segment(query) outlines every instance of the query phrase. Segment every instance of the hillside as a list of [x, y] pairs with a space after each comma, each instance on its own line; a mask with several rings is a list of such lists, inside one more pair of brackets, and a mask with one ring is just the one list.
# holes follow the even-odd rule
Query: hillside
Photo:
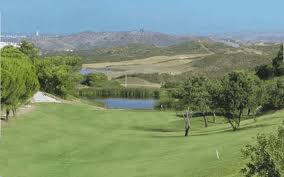
[[229, 51], [236, 51], [237, 48], [232, 47], [223, 43], [214, 41], [209, 39], [195, 39], [193, 40], [179, 43], [165, 47], [161, 47], [154, 45], [152, 45], [137, 43], [109, 48], [98, 48], [82, 50], [75, 50], [72, 52], [67, 52], [65, 51], [49, 53], [48, 55], [53, 55], [57, 54], [62, 55], [74, 55], [82, 57], [84, 59], [84, 63], [105, 62], [107, 61], [110, 62], [129, 60], [136, 59], [141, 59], [156, 56], [170, 56], [186, 54], [198, 54], [219, 53], [223, 53]]
[[30, 40], [35, 43], [38, 47], [42, 49], [42, 51], [65, 51], [85, 49], [102, 48], [106, 48], [111, 47], [131, 44], [136, 43], [152, 45], [163, 46], [167, 46], [175, 44], [183, 41], [187, 41], [191, 39], [190, 35], [186, 37], [180, 36], [170, 35], [156, 32], [146, 31], [142, 30], [133, 31], [111, 32], [88, 32], [90, 31], [85, 32], [67, 35], [58, 36], [54, 37], [34, 37]]
[[192, 70], [191, 69], [191, 74], [200, 74], [210, 76], [221, 77], [225, 74], [235, 70], [249, 69], [253, 69], [257, 66], [264, 64], [266, 64], [271, 63], [271, 59], [275, 56], [271, 55], [260, 55], [252, 53], [247, 53], [240, 52], [236, 53], [227, 53], [223, 54], [221, 53], [208, 56], [206, 56], [203, 58], [198, 60], [194, 60], [191, 64]]
[[242, 33], [211, 34], [203, 35], [204, 36], [196, 35], [175, 35], [156, 32], [148, 31], [141, 29], [140, 30], [126, 31], [95, 32], [89, 31], [65, 35], [61, 34], [45, 34], [38, 36], [21, 34], [13, 34], [2, 35], [1, 39], [4, 42], [20, 43], [19, 42], [24, 39], [28, 39], [34, 43], [45, 53], [56, 52], [61, 51], [83, 50], [87, 50], [97, 48], [107, 48], [127, 45], [136, 43], [141, 44], [161, 46], [168, 46], [196, 39], [208, 39], [228, 45], [233, 47], [237, 47], [240, 45], [244, 45], [249, 46], [258, 44], [262, 45], [279, 43], [283, 43], [284, 39], [283, 32]]
[[271, 61], [276, 55], [279, 49], [279, 45], [254, 45], [248, 46], [240, 45], [240, 47], [232, 47], [224, 43], [218, 42], [208, 39], [199, 39], [181, 43], [167, 47], [161, 47], [137, 44], [130, 45], [111, 48], [76, 51], [71, 53], [80, 56], [84, 59], [84, 68], [95, 69], [95, 70], [104, 72], [113, 78], [121, 75], [128, 74], [143, 73], [147, 74], [156, 73], [168, 73], [174, 75], [183, 73], [194, 74], [201, 74], [215, 77], [217, 76], [221, 76], [233, 70], [246, 69], [251, 69], [262, 64], [270, 63]]
[[[257, 134], [272, 131], [283, 121], [284, 110], [260, 117], [257, 122], [250, 120], [242, 121], [241, 129], [234, 133], [227, 124], [223, 124], [223, 118], [218, 119], [216, 124], [210, 123], [208, 128], [203, 128], [203, 123], [201, 119], [194, 118], [192, 122], [192, 130], [188, 138], [183, 137], [183, 120], [175, 116], [174, 112], [132, 111], [110, 110], [97, 110], [91, 106], [80, 104], [39, 104], [33, 112], [28, 113], [13, 120], [3, 130], [3, 136], [0, 142], [0, 170], [2, 176], [10, 176], [33, 177], [45, 176], [60, 177], [64, 176], [75, 177], [97, 176], [112, 177], [138, 176], [143, 177], [153, 176], [158, 177], [179, 177], [183, 176], [202, 177], [208, 176], [213, 177], [240, 177], [240, 170], [245, 163], [241, 158], [240, 151], [244, 144], [253, 143]], [[219, 153], [220, 159], [216, 159], [216, 149]]]

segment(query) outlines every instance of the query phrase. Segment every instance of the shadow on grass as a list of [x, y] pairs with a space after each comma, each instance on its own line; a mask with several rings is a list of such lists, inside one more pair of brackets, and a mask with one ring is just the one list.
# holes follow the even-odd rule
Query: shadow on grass
[[232, 130], [232, 128], [226, 128], [220, 131], [210, 131], [203, 133], [192, 134], [191, 136], [202, 136], [211, 135], [225, 133], [230, 133], [228, 132], [232, 133], [244, 131], [251, 129], [263, 128], [268, 127], [275, 125], [277, 124], [256, 124], [258, 125], [253, 125], [242, 127], [241, 127], [235, 131]]
[[137, 130], [151, 132], [159, 132], [164, 133], [175, 132], [179, 132], [182, 130], [173, 129], [159, 128], [155, 128], [143, 127], [136, 126], [132, 127], [134, 130]]
[[187, 137], [186, 137], [182, 134], [178, 135], [163, 135], [165, 136], [159, 135], [153, 135], [149, 137], [154, 138], [160, 138], [158, 139], [163, 138], [186, 138], [190, 137], [190, 135]]
[[246, 130], [251, 129], [258, 128], [262, 128], [271, 126], [278, 125], [277, 123], [271, 124], [263, 124], [265, 123], [262, 124], [252, 125], [241, 127], [238, 131]]
[[[190, 132], [189, 137], [192, 136], [192, 137], [205, 136], [218, 134], [229, 133], [234, 133], [244, 131], [251, 129], [263, 128], [272, 126], [278, 124], [256, 124], [258, 125], [253, 125], [242, 127], [235, 131], [232, 130], [232, 128], [224, 128], [218, 131], [209, 131], [202, 133], [198, 133]], [[157, 138], [171, 138], [184, 137], [182, 132], [184, 132], [180, 130], [178, 131], [171, 131], [174, 132], [181, 132], [181, 134], [179, 135], [166, 134], [164, 135], [153, 135], [150, 137]], [[167, 132], [169, 132], [168, 130]]]

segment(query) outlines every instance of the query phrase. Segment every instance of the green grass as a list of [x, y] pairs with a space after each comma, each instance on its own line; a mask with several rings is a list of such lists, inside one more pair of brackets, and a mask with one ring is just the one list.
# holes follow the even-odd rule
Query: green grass
[[[3, 136], [0, 142], [0, 176], [7, 177], [121, 177], [201, 177], [240, 176], [239, 171], [243, 164], [240, 155], [240, 150], [243, 145], [255, 141], [256, 133], [272, 131], [284, 120], [284, 110], [259, 118], [257, 122], [250, 120], [242, 121], [242, 129], [236, 132], [232, 132], [228, 124], [223, 124], [220, 118], [217, 124], [210, 123], [210, 128], [203, 129], [203, 119], [193, 119], [193, 129], [190, 137], [183, 137], [183, 121], [171, 112], [137, 111], [107, 110], [95, 110], [93, 106], [82, 104], [39, 104], [35, 111], [27, 114], [15, 120], [11, 120], [8, 125], [3, 131]], [[215, 152], [218, 148], [221, 159], [217, 161]]]

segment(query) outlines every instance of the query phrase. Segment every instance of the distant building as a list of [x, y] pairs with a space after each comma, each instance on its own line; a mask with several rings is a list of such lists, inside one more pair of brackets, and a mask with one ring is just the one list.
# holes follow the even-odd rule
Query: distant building
[[36, 37], [40, 37], [38, 36], [40, 35], [38, 29], [36, 32]]
[[6, 46], [10, 46], [9, 45], [16, 47], [20, 47], [19, 46], [17, 43], [9, 42], [0, 42], [0, 49]]

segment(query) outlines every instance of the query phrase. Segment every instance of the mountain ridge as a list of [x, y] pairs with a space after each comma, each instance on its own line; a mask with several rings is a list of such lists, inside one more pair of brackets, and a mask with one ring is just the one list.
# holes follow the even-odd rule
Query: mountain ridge
[[104, 48], [107, 48], [122, 45], [126, 45], [135, 43], [146, 44], [152, 44], [158, 46], [167, 46], [191, 40], [193, 38], [190, 36], [181, 36], [165, 34], [163, 33], [140, 30], [138, 31], [132, 31], [110, 32], [92, 32], [88, 31], [74, 34], [66, 35], [63, 36], [42, 38], [43, 37], [34, 37], [30, 39], [33, 42], [40, 48], [45, 51], [65, 51], [79, 49]]
[[115, 31], [101, 32], [85, 31], [77, 33], [72, 34], [58, 35], [26, 35], [28, 36], [22, 35], [2, 35], [1, 37], [3, 42], [10, 42], [19, 43], [22, 39], [26, 39], [36, 44], [44, 53], [60, 51], [65, 51], [82, 50], [98, 48], [109, 48], [117, 46], [121, 46], [138, 43], [141, 44], [154, 45], [160, 47], [166, 47], [180, 43], [194, 40], [205, 39], [209, 39], [218, 42], [220, 42], [233, 47], [238, 47], [241, 45], [253, 45], [255, 44], [264, 45], [267, 43], [284, 43], [284, 32], [251, 33], [235, 33], [192, 35], [182, 35], [168, 34], [159, 32], [147, 31], [140, 29], [141, 30], [123, 31]]

